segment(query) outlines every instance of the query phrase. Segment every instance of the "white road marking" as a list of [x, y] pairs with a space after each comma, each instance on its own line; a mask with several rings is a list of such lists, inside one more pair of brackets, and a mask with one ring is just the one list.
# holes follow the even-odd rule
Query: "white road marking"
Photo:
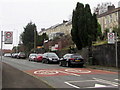
[[74, 87], [75, 88], [81, 88], [77, 86], [69, 83], [67, 82], [63, 82], [70, 86]]
[[103, 87], [107, 87], [105, 85], [99, 84], [95, 84], [95, 87], [100, 87], [98, 88]]
[[67, 81], [71, 83], [74, 82], [87, 82], [96, 81], [94, 80], [84, 80], [80, 81]]
[[58, 74], [59, 72], [55, 70], [38, 70], [33, 72], [35, 73], [33, 74], [43, 74], [41, 75], [45, 74], [43, 75], [49, 75]]
[[[95, 88], [108, 87], [117, 87], [118, 85], [118, 83], [114, 82], [101, 79], [96, 78], [92, 78], [95, 80], [87, 80], [75, 81], [71, 81], [63, 82], [70, 86], [74, 87], [75, 88], [80, 88], [80, 86], [76, 86], [76, 85], [70, 83], [76, 83], [83, 82], [81, 83], [86, 82], [95, 82], [96, 80], [97, 84], [96, 82], [94, 87], [84, 87], [87, 88]], [[99, 84], [99, 83], [103, 83], [103, 84]], [[109, 84], [107, 85], [103, 85], [105, 84]]]
[[91, 71], [87, 70], [83, 70], [71, 69], [65, 69], [66, 72], [70, 72], [79, 73], [91, 73]]
[[35, 73], [33, 74], [37, 74], [48, 75], [52, 75], [57, 74], [61, 72], [62, 73], [64, 73], [76, 76], [81, 76], [79, 74], [69, 73], [64, 71], [56, 70], [38, 70], [33, 72]]
[[92, 78], [94, 79], [99, 82], [100, 82], [112, 85], [113, 86], [118, 86], [118, 83], [105, 80], [96, 78]]
[[119, 79], [113, 79], [116, 81], [120, 81]]
[[62, 71], [58, 71], [60, 72], [68, 74], [75, 76], [81, 76], [78, 74], [70, 73]]

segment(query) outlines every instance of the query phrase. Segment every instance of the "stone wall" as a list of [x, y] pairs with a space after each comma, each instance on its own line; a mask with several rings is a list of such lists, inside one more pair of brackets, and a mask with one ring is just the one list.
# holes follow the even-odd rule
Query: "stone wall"
[[[116, 58], [115, 44], [104, 44], [106, 45], [95, 46], [92, 48], [93, 52], [93, 64], [96, 65], [110, 66], [115, 67], [116, 65], [116, 60], [115, 56]], [[118, 55], [118, 65], [120, 65], [120, 43], [119, 41], [118, 45], [117, 49], [118, 47], [118, 53], [117, 51]]]

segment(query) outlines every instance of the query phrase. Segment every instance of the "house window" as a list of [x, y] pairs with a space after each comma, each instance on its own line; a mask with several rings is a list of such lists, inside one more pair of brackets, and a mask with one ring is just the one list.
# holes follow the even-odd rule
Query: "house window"
[[115, 21], [119, 20], [118, 19], [118, 16], [116, 11], [115, 16]]
[[107, 15], [105, 18], [105, 24], [109, 24], [109, 21]]
[[112, 15], [110, 15], [110, 24], [112, 21]]

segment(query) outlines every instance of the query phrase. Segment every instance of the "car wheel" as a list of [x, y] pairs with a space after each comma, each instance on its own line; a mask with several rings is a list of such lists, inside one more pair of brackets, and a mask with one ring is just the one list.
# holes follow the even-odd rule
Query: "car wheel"
[[62, 66], [62, 62], [60, 60], [59, 65], [60, 66]]
[[66, 67], [69, 67], [70, 66], [69, 62], [66, 62]]
[[82, 69], [84, 67], [82, 63], [80, 66]]
[[49, 60], [46, 60], [46, 64], [49, 64]]
[[42, 63], [45, 63], [45, 59], [44, 60], [43, 58]]

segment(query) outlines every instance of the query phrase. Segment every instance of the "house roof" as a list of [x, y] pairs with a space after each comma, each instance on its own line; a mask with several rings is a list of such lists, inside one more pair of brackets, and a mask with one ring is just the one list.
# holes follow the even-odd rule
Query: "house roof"
[[99, 18], [113, 13], [120, 11], [120, 7], [116, 8], [112, 10], [110, 10], [102, 14], [98, 15], [97, 14], [97, 18]]

